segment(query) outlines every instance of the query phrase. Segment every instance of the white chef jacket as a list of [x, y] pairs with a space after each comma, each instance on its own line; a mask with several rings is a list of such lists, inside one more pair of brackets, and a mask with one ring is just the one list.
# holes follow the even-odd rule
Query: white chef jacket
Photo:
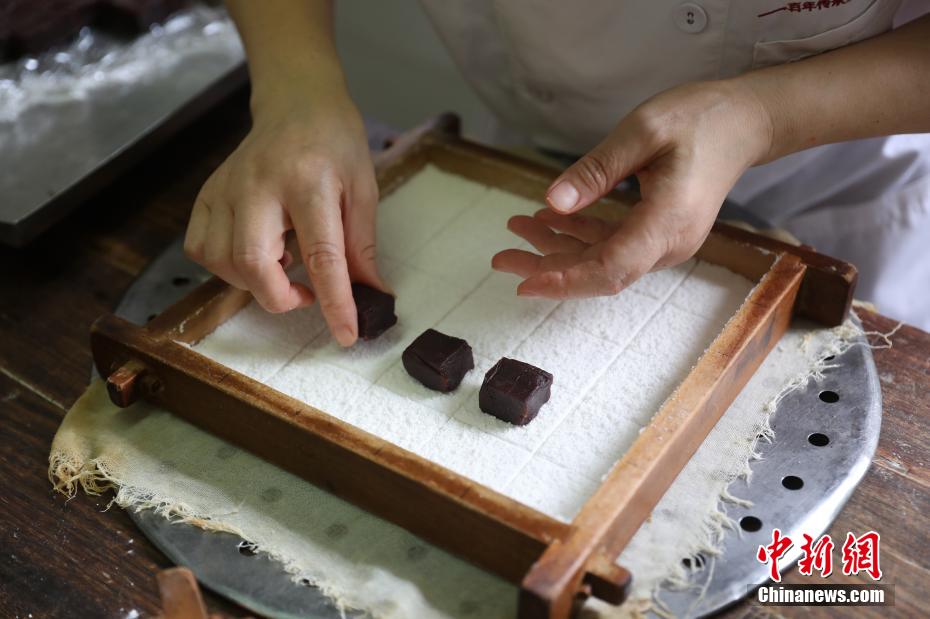
[[[622, 117], [652, 95], [685, 82], [725, 78], [766, 66], [789, 62], [875, 36], [930, 10], [926, 0], [818, 0], [803, 2], [776, 0], [634, 0], [586, 0], [580, 3], [563, 0], [420, 0], [467, 81], [506, 124], [530, 137], [539, 147], [581, 155], [603, 139]], [[806, 150], [748, 171], [734, 188], [729, 198], [776, 226], [783, 227], [825, 253], [853, 262], [861, 270], [857, 296], [873, 301], [886, 313], [930, 330], [930, 133], [847, 142]]]

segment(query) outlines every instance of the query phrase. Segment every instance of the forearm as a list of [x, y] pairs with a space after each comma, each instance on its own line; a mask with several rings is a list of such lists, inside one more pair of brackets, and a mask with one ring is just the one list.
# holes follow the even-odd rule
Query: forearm
[[253, 110], [281, 104], [288, 105], [288, 100], [309, 94], [345, 96], [345, 81], [333, 40], [333, 9], [332, 0], [226, 0], [227, 7], [240, 33], [247, 55], [252, 85], [252, 98]]
[[765, 111], [771, 136], [771, 148], [756, 163], [763, 163], [800, 150], [828, 143], [903, 133], [930, 132], [930, 15], [896, 30], [866, 41], [797, 62], [747, 73], [732, 80], [750, 91]]

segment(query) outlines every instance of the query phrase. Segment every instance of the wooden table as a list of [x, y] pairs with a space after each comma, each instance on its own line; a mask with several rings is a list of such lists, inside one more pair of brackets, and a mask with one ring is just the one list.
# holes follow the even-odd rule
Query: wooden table
[[[0, 617], [126, 617], [134, 610], [147, 617], [156, 612], [158, 603], [154, 572], [170, 565], [117, 507], [106, 511], [109, 498], [80, 495], [69, 502], [52, 491], [45, 474], [51, 440], [65, 412], [87, 385], [91, 364], [88, 342], [89, 325], [100, 313], [111, 311], [141, 270], [184, 230], [192, 201], [206, 177], [236, 145], [248, 127], [247, 97], [241, 93], [177, 138], [24, 250], [0, 249], [0, 462], [4, 481], [0, 487]], [[888, 583], [896, 584], [896, 607], [855, 610], [860, 616], [915, 616], [925, 613], [923, 593], [930, 589], [930, 432], [930, 334], [905, 325], [893, 338], [894, 348], [875, 351], [885, 404], [881, 438], [874, 464], [833, 527], [834, 538], [873, 529], [882, 533], [882, 564]], [[787, 616], [834, 616], [835, 608], [769, 608]], [[863, 312], [866, 328], [887, 333], [896, 323], [878, 314]], [[726, 612], [728, 617], [758, 616], [761, 609], [743, 603]], [[210, 607], [242, 615], [246, 612], [208, 594]], [[791, 572], [787, 582], [814, 582]]]

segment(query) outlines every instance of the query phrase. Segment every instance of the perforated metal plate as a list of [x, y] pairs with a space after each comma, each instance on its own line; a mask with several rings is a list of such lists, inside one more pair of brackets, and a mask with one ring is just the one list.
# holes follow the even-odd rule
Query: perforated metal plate
[[[780, 403], [771, 424], [775, 432], [775, 442], [760, 444], [762, 460], [752, 463], [751, 483], [739, 479], [727, 488], [732, 495], [752, 501], [752, 507], [730, 507], [727, 513], [739, 523], [739, 529], [726, 537], [721, 556], [699, 558], [691, 573], [695, 589], [663, 593], [663, 599], [678, 616], [693, 616], [710, 614], [744, 597], [752, 586], [764, 583], [768, 578], [768, 567], [755, 559], [758, 546], [770, 543], [773, 528], [779, 528], [784, 534], [799, 540], [803, 532], [815, 537], [826, 531], [869, 467], [877, 445], [881, 421], [880, 385], [870, 348], [865, 345], [856, 345], [830, 363], [841, 367], [826, 370], [824, 380], [788, 394]], [[787, 567], [800, 558], [801, 548], [795, 544], [782, 562]]]
[[[752, 464], [752, 482], [734, 481], [729, 490], [733, 495], [753, 501], [752, 508], [730, 507], [728, 514], [740, 522], [741, 530], [727, 534], [721, 556], [699, 558], [692, 569], [694, 587], [684, 591], [664, 592], [663, 599], [677, 616], [708, 615], [742, 598], [750, 588], [767, 580], [767, 567], [755, 560], [756, 547], [770, 540], [771, 530], [777, 526], [787, 535], [805, 533], [815, 536], [826, 530], [868, 468], [877, 444], [881, 418], [880, 384], [869, 347], [855, 346], [833, 362], [840, 367], [828, 370], [823, 381], [788, 395], [780, 404], [772, 422], [776, 435], [774, 443], [761, 445], [762, 459]], [[309, 617], [336, 619], [342, 616], [316, 587], [294, 583], [281, 565], [263, 554], [255, 554], [234, 535], [204, 531], [191, 525], [173, 524], [149, 511], [129, 514], [147, 537], [175, 563], [189, 566], [205, 586], [261, 615], [271, 617]], [[116, 313], [140, 325], [207, 278], [207, 273], [184, 258], [180, 239], [150, 265], [126, 294]], [[800, 550], [795, 546], [785, 567], [797, 560]]]

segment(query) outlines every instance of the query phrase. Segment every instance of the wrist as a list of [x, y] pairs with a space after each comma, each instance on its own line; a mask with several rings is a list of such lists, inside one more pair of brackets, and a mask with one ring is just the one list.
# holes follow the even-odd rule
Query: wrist
[[790, 90], [784, 79], [784, 71], [775, 72], [771, 68], [745, 74], [733, 79], [744, 93], [747, 101], [751, 100], [758, 111], [757, 118], [760, 122], [760, 126], [764, 126], [767, 137], [767, 147], [755, 163], [764, 164], [797, 151], [816, 145], [809, 142], [805, 144], [802, 136], [804, 131], [798, 123], [797, 107], [786, 93]]
[[275, 119], [294, 113], [301, 113], [310, 110], [325, 110], [353, 109], [354, 105], [341, 75], [328, 77], [317, 74], [312, 76], [305, 75], [291, 79], [269, 81], [253, 82], [250, 106], [254, 122], [261, 122], [267, 119]]
[[276, 54], [271, 57], [272, 63], [251, 58], [249, 65], [252, 91], [250, 101], [253, 116], [260, 116], [266, 113], [277, 114], [283, 109], [305, 107], [308, 102], [349, 99], [344, 75], [338, 59], [327, 54], [315, 53], [309, 49], [290, 54]]
[[740, 118], [747, 128], [746, 134], [751, 138], [747, 141], [748, 150], [747, 154], [749, 167], [773, 160], [778, 157], [776, 145], [776, 119], [774, 102], [761, 91], [752, 80], [746, 80], [743, 75], [739, 77], [723, 80], [722, 84], [731, 100], [734, 101]]

